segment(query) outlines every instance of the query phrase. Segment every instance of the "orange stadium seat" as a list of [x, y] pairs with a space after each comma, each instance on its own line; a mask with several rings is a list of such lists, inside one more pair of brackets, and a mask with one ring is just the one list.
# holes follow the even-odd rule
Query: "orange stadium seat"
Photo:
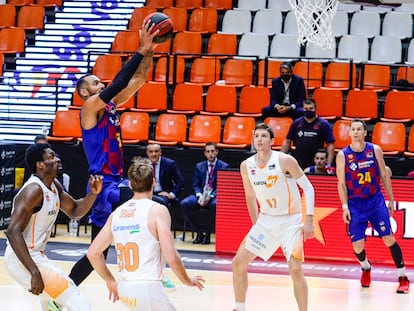
[[138, 50], [139, 46], [139, 42], [140, 38], [139, 31], [135, 31], [128, 30], [124, 31], [118, 31], [115, 36], [111, 46], [111, 53], [115, 53], [118, 55], [123, 56], [127, 56], [134, 53]]
[[155, 143], [160, 145], [169, 146], [175, 146], [181, 143], [186, 140], [187, 126], [187, 117], [183, 114], [172, 114], [166, 113], [159, 116], [156, 123], [155, 134], [155, 140], [149, 140], [148, 143]]
[[76, 142], [78, 138], [81, 138], [82, 136], [80, 121], [80, 110], [63, 110], [61, 111], [56, 111], [55, 117], [52, 123], [52, 136], [47, 136], [48, 142]]
[[390, 66], [386, 65], [379, 65], [365, 64], [363, 68], [363, 73], [362, 71], [363, 78], [361, 87], [364, 89], [371, 89], [375, 91], [380, 92], [389, 90], [391, 74]]
[[137, 94], [137, 108], [131, 108], [131, 111], [151, 112], [154, 113], [161, 111], [165, 111], [167, 108], [167, 88], [165, 83], [147, 82], [140, 88]]
[[408, 139], [406, 151], [404, 151], [404, 155], [411, 158], [414, 157], [414, 126], [411, 126], [408, 137]]
[[188, 147], [204, 147], [205, 143], [211, 141], [216, 143], [220, 143], [221, 129], [221, 120], [219, 116], [205, 115], [195, 115], [192, 119], [190, 124], [188, 140], [183, 142], [183, 146]]
[[146, 7], [153, 8], [161, 9], [167, 7], [172, 7], [174, 3], [174, 0], [147, 0], [146, 3]]
[[111, 82], [122, 67], [122, 60], [121, 56], [112, 54], [108, 54], [104, 55], [99, 55], [97, 58], [92, 70], [92, 74], [96, 75], [103, 83]]
[[406, 133], [405, 124], [398, 122], [377, 122], [374, 126], [372, 134], [372, 143], [376, 144], [380, 146], [382, 150], [384, 155], [397, 155], [405, 151], [405, 143]]
[[333, 131], [333, 136], [335, 137], [334, 148], [335, 146], [335, 151], [339, 151], [351, 143], [351, 139], [349, 135], [349, 131], [351, 122], [351, 120], [338, 120], [334, 122]]
[[79, 95], [76, 89], [73, 92], [72, 96], [71, 105], [70, 105], [66, 108], [71, 109], [81, 109], [82, 105], [83, 105], [83, 101]]
[[218, 16], [216, 8], [197, 8], [192, 11], [190, 16], [188, 29], [189, 31], [205, 33], [215, 33], [217, 30], [217, 24]]
[[4, 54], [19, 54], [25, 52], [25, 33], [24, 29], [20, 28], [4, 28], [0, 30], [0, 52]]
[[177, 84], [174, 89], [173, 96], [172, 105], [172, 109], [166, 111], [169, 113], [194, 114], [200, 112], [203, 108], [203, 89], [202, 85], [198, 84], [185, 84]]
[[235, 34], [217, 33], [212, 33], [208, 41], [207, 54], [223, 55], [219, 58], [228, 58], [224, 55], [235, 55], [237, 54], [237, 37]]
[[254, 86], [246, 86], [241, 89], [239, 98], [239, 102], [238, 111], [233, 115], [238, 116], [242, 116], [261, 117], [262, 115], [261, 111], [263, 107], [269, 105], [270, 101], [270, 92], [268, 88], [261, 86], [256, 87]]
[[[181, 83], [184, 82], [185, 63], [184, 59], [176, 56], [174, 64], [174, 57], [170, 56], [169, 60], [169, 64], [168, 83], [171, 84]], [[157, 62], [155, 66], [154, 81], [157, 82], [167, 82], [167, 57], [160, 57]]]
[[147, 142], [149, 135], [149, 115], [144, 112], [123, 112], [120, 119], [120, 123], [122, 135], [122, 144], [137, 144], [141, 142]]
[[173, 31], [176, 32], [188, 30], [187, 29], [188, 14], [186, 8], [169, 7], [164, 9], [163, 8], [163, 13], [169, 16], [173, 23]]
[[183, 7], [189, 9], [199, 8], [203, 6], [203, 0], [176, 0], [175, 2], [175, 6], [178, 7]]
[[275, 137], [274, 136], [274, 141], [272, 147], [272, 149], [277, 150], [281, 150], [282, 144], [288, 132], [293, 121], [291, 118], [285, 117], [267, 117], [264, 121], [264, 123], [271, 127], [273, 129]]
[[222, 77], [226, 84], [233, 85], [237, 87], [241, 87], [247, 85], [251, 85], [253, 76], [253, 64], [251, 60], [235, 59], [228, 59], [225, 63], [223, 69]]
[[327, 89], [319, 88], [314, 90], [312, 98], [316, 101], [317, 107], [317, 114], [327, 120], [333, 120], [339, 118], [343, 115], [343, 100], [342, 91], [337, 89]]
[[372, 90], [365, 90], [353, 89], [348, 92], [346, 100], [345, 109], [345, 115], [341, 118], [350, 120], [354, 118], [358, 118], [368, 122], [374, 119], [378, 119], [378, 97], [376, 92]]
[[410, 83], [414, 83], [414, 67], [406, 67], [400, 66], [397, 73], [397, 81], [400, 80], [406, 80]]
[[56, 7], [54, 6], [61, 7], [62, 7], [63, 3], [63, 0], [36, 0], [35, 3], [36, 5], [40, 5], [46, 7], [46, 8], [51, 7]]
[[351, 78], [350, 73], [351, 63], [330, 62], [328, 65], [325, 72], [325, 79], [324, 86], [330, 88], [335, 88], [343, 90], [353, 89], [356, 85], [357, 70], [355, 64], [352, 65], [352, 86], [349, 79]]
[[220, 63], [219, 59], [211, 58], [196, 58], [193, 62], [191, 66], [190, 75], [190, 82], [193, 83], [200, 84], [204, 86], [208, 86], [214, 83], [220, 79]]
[[232, 114], [236, 112], [237, 96], [236, 89], [234, 86], [222, 85], [211, 85], [208, 89], [206, 98], [205, 109], [199, 113], [204, 114], [222, 116], [226, 116]]
[[187, 55], [179, 55], [185, 57], [193, 57], [195, 53], [197, 55], [201, 54], [202, 40], [201, 33], [195, 32], [183, 31], [185, 32], [178, 32], [174, 38], [173, 43], [172, 52], [176, 54], [189, 54]]
[[9, 27], [11, 27], [15, 26], [16, 12], [16, 8], [14, 5], [10, 4], [2, 4], [4, 5], [0, 5], [0, 28]]
[[21, 7], [18, 14], [16, 26], [28, 30], [40, 30], [44, 28], [45, 16], [45, 10], [43, 6], [26, 6]]
[[299, 61], [295, 63], [293, 73], [302, 77], [305, 83], [306, 89], [313, 89], [318, 88], [322, 86], [323, 68], [322, 63], [318, 62]]
[[414, 92], [394, 91], [389, 91], [386, 96], [384, 104], [384, 114], [380, 121], [395, 122], [402, 122], [406, 123], [414, 120]]
[[219, 148], [229, 148], [244, 149], [250, 146], [252, 142], [253, 132], [255, 128], [255, 119], [252, 117], [247, 117], [231, 116], [226, 119], [224, 127], [223, 134], [223, 138], [221, 143], [217, 143]]
[[233, 5], [233, 0], [205, 0], [204, 6], [207, 7], [212, 7], [218, 9], [216, 10], [221, 10], [226, 9], [224, 10], [232, 9]]
[[34, 0], [6, 0], [7, 4], [11, 4], [17, 6], [21, 6], [30, 5], [34, 4]]

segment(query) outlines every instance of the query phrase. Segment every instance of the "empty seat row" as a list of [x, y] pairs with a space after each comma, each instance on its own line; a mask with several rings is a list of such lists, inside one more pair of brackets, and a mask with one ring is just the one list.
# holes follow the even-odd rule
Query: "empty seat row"
[[[412, 14], [407, 12], [388, 12], [382, 20], [379, 13], [374, 11], [360, 11], [353, 13], [351, 17], [344, 11], [337, 11], [332, 20], [332, 33], [335, 37], [349, 34], [370, 37], [381, 35], [390, 36], [394, 36], [400, 38], [411, 38], [413, 23]], [[244, 10], [238, 10], [227, 10], [224, 15], [221, 32], [240, 34], [251, 32], [267, 33], [271, 35], [279, 33], [298, 35], [298, 29], [295, 15], [293, 11], [288, 12], [285, 18], [281, 11], [267, 10], [261, 10], [256, 12], [254, 17], [250, 11]]]
[[[261, 116], [261, 109], [270, 103], [270, 96], [269, 89], [264, 87], [245, 86], [238, 97], [235, 86], [212, 85], [209, 87], [207, 93], [205, 94], [201, 85], [195, 84], [176, 84], [170, 106], [167, 102], [167, 89], [165, 83], [152, 83], [150, 82], [143, 85], [135, 97], [132, 97], [127, 103], [120, 107], [120, 111], [129, 110], [134, 111], [154, 113], [166, 112], [181, 114], [193, 114], [197, 113], [221, 116], [226, 116], [232, 114], [239, 116], [250, 116], [257, 117]], [[72, 102], [70, 109], [80, 109], [82, 103], [76, 91], [74, 91]]]

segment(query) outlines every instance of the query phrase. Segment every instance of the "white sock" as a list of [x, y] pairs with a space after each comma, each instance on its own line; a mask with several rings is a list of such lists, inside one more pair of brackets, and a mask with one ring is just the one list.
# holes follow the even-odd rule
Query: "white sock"
[[247, 310], [245, 308], [245, 303], [236, 302], [236, 310], [239, 311], [243, 311]]
[[406, 275], [405, 268], [406, 267], [401, 267], [403, 268], [397, 268], [397, 272], [399, 277], [404, 276]]
[[372, 267], [371, 266], [368, 260], [366, 258], [364, 261], [360, 262], [360, 264], [362, 268], [362, 269], [367, 270], [368, 270]]

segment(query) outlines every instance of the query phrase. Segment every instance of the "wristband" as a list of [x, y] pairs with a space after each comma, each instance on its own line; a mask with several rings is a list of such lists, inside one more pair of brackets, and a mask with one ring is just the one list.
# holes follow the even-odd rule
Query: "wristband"
[[342, 204], [342, 208], [343, 210], [348, 209], [349, 209], [348, 206], [348, 204]]

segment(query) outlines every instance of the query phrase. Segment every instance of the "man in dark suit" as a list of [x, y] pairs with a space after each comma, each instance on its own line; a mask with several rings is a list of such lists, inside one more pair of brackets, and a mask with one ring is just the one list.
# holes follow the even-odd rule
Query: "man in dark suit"
[[[184, 216], [190, 223], [193, 231], [197, 232], [197, 236], [193, 243], [196, 244], [210, 244], [210, 235], [213, 230], [216, 210], [216, 198], [217, 176], [217, 171], [221, 169], [227, 169], [229, 164], [217, 158], [218, 152], [217, 144], [211, 142], [207, 142], [204, 148], [204, 155], [207, 160], [197, 163], [192, 181], [194, 193], [188, 196], [181, 201], [181, 206]], [[200, 220], [197, 216], [197, 214], [204, 209], [208, 211], [205, 221], [205, 228], [201, 228], [203, 227]]]
[[178, 202], [178, 198], [177, 197], [184, 187], [184, 178], [177, 166], [176, 161], [162, 156], [161, 157], [162, 151], [159, 144], [149, 144], [146, 149], [146, 153], [153, 166], [154, 177], [156, 183], [153, 194], [153, 200], [166, 206]]
[[293, 74], [293, 68], [290, 62], [283, 62], [280, 66], [280, 77], [274, 78], [272, 81], [271, 96], [271, 101], [269, 106], [263, 107], [262, 112], [263, 118], [270, 117], [290, 117], [294, 119], [303, 115], [303, 110], [302, 106], [303, 102], [306, 98], [306, 88], [303, 79], [299, 76]]

